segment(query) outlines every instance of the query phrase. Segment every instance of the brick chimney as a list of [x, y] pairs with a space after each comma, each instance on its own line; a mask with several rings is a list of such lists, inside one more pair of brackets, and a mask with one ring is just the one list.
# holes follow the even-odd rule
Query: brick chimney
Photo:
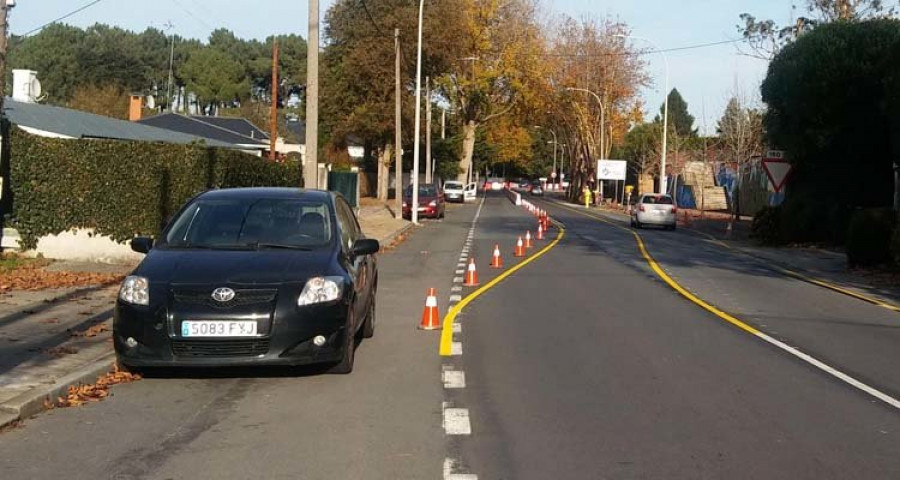
[[141, 95], [130, 95], [129, 112], [129, 120], [133, 122], [140, 120], [142, 116], [143, 98]]

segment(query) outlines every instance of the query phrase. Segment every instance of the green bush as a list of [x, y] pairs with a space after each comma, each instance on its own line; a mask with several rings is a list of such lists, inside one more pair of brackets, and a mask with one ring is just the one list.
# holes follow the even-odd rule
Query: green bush
[[751, 224], [751, 230], [750, 237], [765, 245], [779, 245], [784, 243], [784, 238], [781, 226], [782, 206], [765, 206], [755, 215]]
[[829, 228], [828, 205], [808, 195], [797, 195], [786, 200], [783, 206], [780, 225], [784, 241], [788, 243], [799, 243], [818, 242], [830, 240], [828, 233]]
[[10, 146], [10, 177], [13, 200], [11, 226], [17, 229], [24, 248], [35, 248], [39, 237], [63, 232], [73, 228], [88, 228], [119, 241], [125, 241], [136, 235], [155, 235], [184, 202], [194, 195], [208, 189], [255, 186], [300, 186], [300, 169], [296, 163], [277, 164], [237, 151], [206, 147], [201, 144], [181, 145], [101, 140], [64, 140], [32, 136], [12, 127]]
[[892, 209], [886, 208], [875, 208], [871, 209], [863, 209], [855, 211], [851, 219], [848, 231], [846, 247], [848, 262], [851, 266], [870, 266], [889, 262], [891, 258], [891, 244], [894, 227], [894, 213]]
[[895, 264], [900, 267], [900, 223], [895, 225], [891, 241], [891, 254]]

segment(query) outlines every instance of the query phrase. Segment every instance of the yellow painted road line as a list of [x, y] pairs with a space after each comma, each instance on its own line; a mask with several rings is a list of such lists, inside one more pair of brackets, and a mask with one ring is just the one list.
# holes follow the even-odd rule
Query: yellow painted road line
[[[782, 274], [801, 281], [834, 291], [851, 297], [889, 310], [895, 312], [900, 312], [900, 307], [889, 302], [865, 295], [826, 281], [806, 275], [802, 273], [780, 266], [771, 262], [764, 258], [752, 254], [730, 245], [705, 232], [702, 232], [688, 228], [686, 231], [702, 236], [711, 242], [721, 247], [736, 253], [744, 255], [766, 263], [770, 268]], [[613, 223], [597, 215], [587, 213], [569, 207], [569, 206], [552, 202], [558, 207], [573, 211], [628, 231], [634, 233], [634, 231]]]
[[587, 213], [564, 205], [559, 205], [560, 207], [582, 215], [595, 219], [631, 233], [635, 239], [641, 254], [660, 279], [688, 300], [729, 323], [782, 350], [861, 391], [895, 408], [900, 409], [900, 400], [880, 391], [805, 353], [765, 333], [730, 315], [692, 294], [671, 278], [659, 265], [648, 252], [640, 235], [633, 230]]
[[555, 239], [549, 244], [539, 251], [533, 254], [513, 267], [499, 275], [488, 283], [466, 296], [450, 310], [444, 319], [441, 334], [439, 355], [443, 356], [448, 356], [452, 355], [453, 326], [455, 319], [466, 306], [487, 291], [495, 286], [514, 273], [548, 252], [560, 242], [565, 233], [565, 229], [561, 224], [556, 223], [559, 230]]

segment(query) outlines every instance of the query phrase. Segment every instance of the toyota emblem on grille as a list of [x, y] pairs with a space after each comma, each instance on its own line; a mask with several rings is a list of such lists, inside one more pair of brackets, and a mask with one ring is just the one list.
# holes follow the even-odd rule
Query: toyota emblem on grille
[[217, 288], [212, 292], [212, 297], [215, 301], [224, 303], [232, 300], [235, 296], [235, 292], [230, 288]]

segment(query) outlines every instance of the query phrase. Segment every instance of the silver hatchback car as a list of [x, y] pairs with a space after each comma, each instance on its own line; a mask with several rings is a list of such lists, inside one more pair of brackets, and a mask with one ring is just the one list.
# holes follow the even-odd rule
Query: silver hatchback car
[[676, 221], [677, 207], [671, 195], [661, 194], [644, 194], [640, 198], [633, 211], [631, 221], [631, 227], [641, 228], [646, 225], [650, 225], [661, 226], [668, 229], [675, 230], [677, 225]]

